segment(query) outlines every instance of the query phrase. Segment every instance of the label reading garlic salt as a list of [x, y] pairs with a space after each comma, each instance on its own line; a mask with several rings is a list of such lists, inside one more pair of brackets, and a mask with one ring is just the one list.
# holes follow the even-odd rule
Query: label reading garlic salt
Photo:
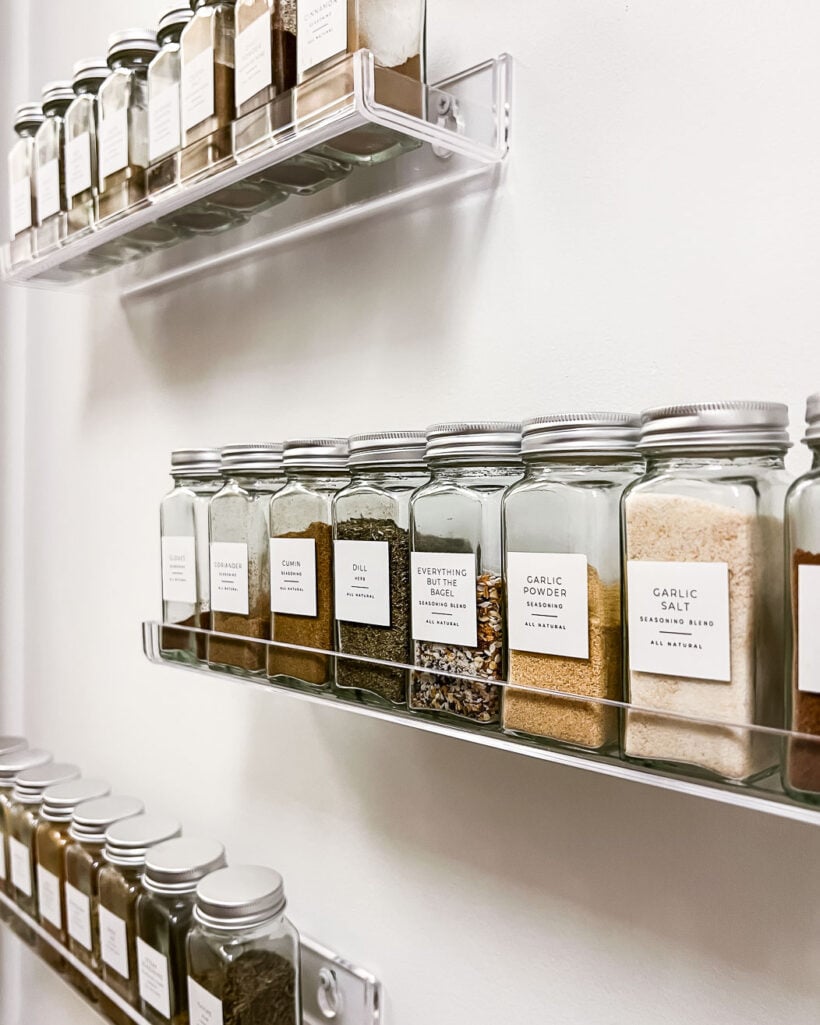
[[314, 539], [288, 538], [270, 538], [270, 549], [271, 612], [310, 617], [317, 617], [316, 543]]
[[223, 542], [211, 542], [210, 550], [211, 607], [213, 611], [249, 615], [248, 584], [248, 547], [246, 543]]
[[507, 590], [509, 645], [514, 650], [582, 659], [589, 659], [588, 566], [586, 556], [578, 554], [509, 552], [507, 556]]
[[336, 618], [341, 621], [387, 627], [391, 626], [389, 544], [385, 541], [359, 541], [337, 540], [334, 544], [334, 569]]
[[457, 554], [412, 552], [411, 558], [413, 640], [473, 647], [477, 645], [476, 559], [474, 554]]
[[629, 560], [627, 564], [629, 644], [629, 661], [631, 671], [730, 683], [729, 577], [727, 563], [663, 562]]

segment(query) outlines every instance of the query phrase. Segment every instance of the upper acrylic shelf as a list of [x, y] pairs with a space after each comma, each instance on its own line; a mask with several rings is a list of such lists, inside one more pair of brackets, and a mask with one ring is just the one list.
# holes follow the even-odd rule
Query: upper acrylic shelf
[[361, 49], [297, 90], [295, 98], [289, 93], [233, 125], [233, 154], [211, 164], [207, 173], [185, 175], [186, 152], [182, 154], [184, 184], [157, 193], [123, 215], [102, 220], [96, 228], [14, 265], [8, 245], [3, 252], [3, 280], [17, 284], [75, 287], [90, 283], [134, 296], [265, 253], [278, 244], [299, 239], [399, 204], [423, 203], [430, 191], [489, 179], [508, 152], [512, 60], [505, 55], [427, 87], [376, 65], [372, 53]]

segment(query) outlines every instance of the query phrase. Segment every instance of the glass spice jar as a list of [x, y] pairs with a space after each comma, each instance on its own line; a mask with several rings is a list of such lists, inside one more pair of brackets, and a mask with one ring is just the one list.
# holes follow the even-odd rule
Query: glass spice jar
[[[287, 441], [284, 447], [284, 469], [288, 483], [270, 501], [270, 605], [272, 613], [272, 640], [283, 643], [332, 651], [334, 640], [332, 515], [332, 499], [350, 480], [347, 468], [348, 442], [345, 437]], [[268, 676], [290, 686], [328, 687], [333, 678], [333, 659], [327, 655], [306, 653], [271, 647], [268, 659]]]
[[[260, 640], [269, 640], [271, 620], [269, 549], [269, 509], [271, 497], [284, 486], [281, 443], [230, 446], [222, 449], [222, 473], [225, 484], [209, 505], [212, 627], [215, 632]], [[238, 639], [213, 636], [208, 640], [208, 659], [212, 666], [254, 673], [264, 673], [266, 660], [264, 646]]]
[[197, 884], [206, 876], [224, 867], [226, 863], [224, 846], [216, 841], [182, 837], [157, 845], [148, 852], [142, 884], [143, 890], [137, 904], [137, 955], [139, 974], [140, 1013], [153, 1025], [188, 1025], [186, 940], [192, 926]]
[[[410, 501], [413, 493], [430, 479], [425, 460], [426, 439], [424, 432], [397, 431], [351, 437], [349, 465], [352, 480], [333, 500], [335, 605], [337, 650], [348, 654], [407, 664], [413, 662], [410, 607]], [[335, 685], [342, 696], [386, 707], [406, 704], [408, 670], [341, 659], [337, 659]]]
[[79, 61], [73, 68], [73, 89], [75, 96], [65, 113], [65, 131], [64, 154], [67, 218], [67, 235], [75, 236], [91, 230], [98, 219], [97, 94], [111, 71], [102, 58]]
[[[504, 731], [538, 741], [595, 751], [614, 750], [619, 742], [619, 710], [594, 699], [623, 700], [621, 645], [620, 500], [623, 489], [643, 471], [643, 460], [636, 450], [641, 419], [627, 413], [560, 413], [530, 420], [523, 425], [522, 453], [526, 469], [524, 478], [507, 490], [503, 506], [509, 670], [503, 705]], [[589, 699], [581, 701], [537, 694], [538, 688], [569, 693]]]
[[[235, 47], [236, 69], [236, 117], [240, 118], [274, 101], [296, 85], [296, 0], [237, 0], [235, 15], [236, 30]], [[282, 108], [282, 125], [292, 120], [292, 100], [288, 96]]]
[[[777, 763], [777, 745], [774, 736], [744, 728], [744, 724], [782, 727], [784, 715], [784, 562], [783, 505], [788, 482], [783, 459], [789, 445], [787, 408], [779, 403], [719, 402], [652, 409], [643, 414], [640, 447], [647, 460], [646, 473], [625, 489], [622, 502], [622, 530], [628, 647], [627, 700], [636, 707], [625, 712], [624, 755], [637, 762], [733, 782], [748, 782], [769, 774]], [[675, 714], [702, 721], [673, 718]]]
[[65, 141], [65, 114], [74, 98], [73, 83], [66, 81], [49, 83], [42, 89], [42, 107], [45, 118], [37, 130], [34, 142], [34, 164], [37, 200], [37, 222], [35, 248], [37, 255], [45, 253], [59, 245], [66, 236], [66, 220], [67, 210], [64, 149]]
[[286, 903], [282, 877], [273, 870], [255, 866], [238, 866], [213, 872], [198, 884], [193, 927], [187, 941], [188, 988], [191, 1023], [222, 1022], [227, 1025], [297, 1025], [302, 1022], [300, 991], [300, 941], [298, 931], [285, 916]]
[[183, 31], [194, 15], [189, 6], [171, 8], [160, 19], [157, 30], [157, 39], [160, 49], [148, 67], [148, 108], [149, 154], [148, 191], [153, 195], [178, 185], [180, 180], [180, 158], [182, 142], [181, 96], [180, 91], [181, 70], [180, 41]]
[[788, 590], [789, 624], [787, 635], [787, 728], [803, 735], [789, 738], [786, 743], [782, 768], [782, 783], [791, 796], [807, 803], [820, 804], [820, 663], [818, 659], [817, 614], [820, 609], [820, 392], [809, 397], [806, 410], [807, 429], [804, 441], [812, 453], [812, 468], [792, 484], [786, 499], [786, 529], [790, 582]]
[[149, 815], [138, 815], [114, 823], [106, 832], [104, 855], [105, 863], [99, 871], [99, 921], [101, 966], [103, 979], [115, 992], [134, 1007], [138, 1007], [139, 995], [136, 942], [137, 938], [137, 902], [142, 890], [141, 881], [149, 848], [181, 835], [181, 824], [173, 819]]
[[[29, 749], [24, 743], [20, 746], [16, 743], [23, 738], [6, 738], [9, 745], [5, 753], [0, 754], [0, 892], [11, 898], [13, 894], [10, 881], [9, 825], [8, 816], [12, 801], [12, 795], [16, 776], [24, 770], [52, 762], [52, 757], [50, 753], [41, 749]], [[7, 920], [9, 915], [0, 905], [0, 919]]]
[[31, 103], [20, 106], [16, 109], [14, 117], [14, 131], [18, 137], [8, 155], [10, 231], [10, 262], [14, 267], [32, 260], [34, 254], [33, 235], [34, 226], [37, 222], [36, 187], [34, 157], [34, 139], [45, 118], [40, 104]]
[[521, 477], [521, 424], [505, 422], [438, 424], [427, 430], [427, 459], [433, 478], [414, 495], [411, 504], [411, 588], [415, 665], [436, 673], [414, 672], [410, 687], [409, 706], [412, 710], [484, 725], [499, 721], [502, 688], [489, 682], [455, 678], [442, 672], [496, 681], [503, 681], [505, 652], [501, 501], [505, 489]]
[[147, 29], [129, 29], [109, 36], [108, 63], [112, 71], [98, 92], [99, 214], [102, 220], [124, 214], [145, 200], [147, 195], [148, 141], [148, 66], [159, 51], [155, 33]]
[[[207, 638], [203, 635], [186, 633], [187, 628], [206, 630], [211, 629], [209, 551], [209, 503], [222, 486], [220, 451], [212, 448], [176, 450], [171, 456], [171, 475], [175, 485], [161, 502], [160, 511], [163, 611], [163, 627], [161, 633], [161, 649], [163, 658], [188, 662], [194, 660], [204, 661], [207, 656]], [[167, 624], [178, 624], [184, 629], [172, 630]]]

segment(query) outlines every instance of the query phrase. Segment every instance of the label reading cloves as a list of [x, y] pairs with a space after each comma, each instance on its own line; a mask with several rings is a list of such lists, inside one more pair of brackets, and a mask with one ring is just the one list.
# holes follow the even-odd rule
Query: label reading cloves
[[510, 647], [514, 650], [582, 659], [589, 657], [588, 569], [586, 556], [578, 554], [509, 552], [507, 556], [507, 591], [509, 638]]
[[411, 557], [413, 640], [473, 647], [477, 645], [476, 559], [474, 554], [425, 553], [413, 552]]

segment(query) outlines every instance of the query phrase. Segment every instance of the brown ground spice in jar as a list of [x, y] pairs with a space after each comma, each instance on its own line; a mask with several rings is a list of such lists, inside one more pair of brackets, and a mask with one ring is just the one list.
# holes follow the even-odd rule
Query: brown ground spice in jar
[[[589, 659], [584, 659], [512, 650], [510, 654], [509, 684], [516, 683], [590, 697], [620, 700], [622, 696], [620, 584], [604, 584], [593, 566], [588, 567]], [[503, 723], [505, 730], [551, 739], [574, 746], [595, 750], [611, 746], [618, 741], [618, 708], [597, 703], [557, 698], [551, 695], [540, 695], [510, 686], [504, 696]]]
[[797, 549], [794, 553], [792, 563], [793, 661], [791, 703], [792, 707], [791, 728], [796, 731], [817, 736], [819, 740], [789, 739], [788, 744], [786, 772], [788, 786], [796, 790], [815, 792], [820, 796], [820, 694], [798, 689], [798, 647], [799, 643], [798, 622], [798, 586], [799, 566], [804, 565], [820, 566], [820, 554]]
[[[212, 611], [212, 628], [215, 632], [239, 635], [236, 640], [210, 636], [208, 647], [208, 660], [213, 663], [225, 665], [251, 672], [263, 672], [265, 668], [266, 653], [263, 645], [250, 644], [238, 638], [244, 637], [265, 640], [270, 638], [271, 620], [269, 592], [251, 587], [249, 597], [249, 615]], [[257, 567], [252, 563], [249, 567], [249, 580], [257, 580], [259, 576]]]

